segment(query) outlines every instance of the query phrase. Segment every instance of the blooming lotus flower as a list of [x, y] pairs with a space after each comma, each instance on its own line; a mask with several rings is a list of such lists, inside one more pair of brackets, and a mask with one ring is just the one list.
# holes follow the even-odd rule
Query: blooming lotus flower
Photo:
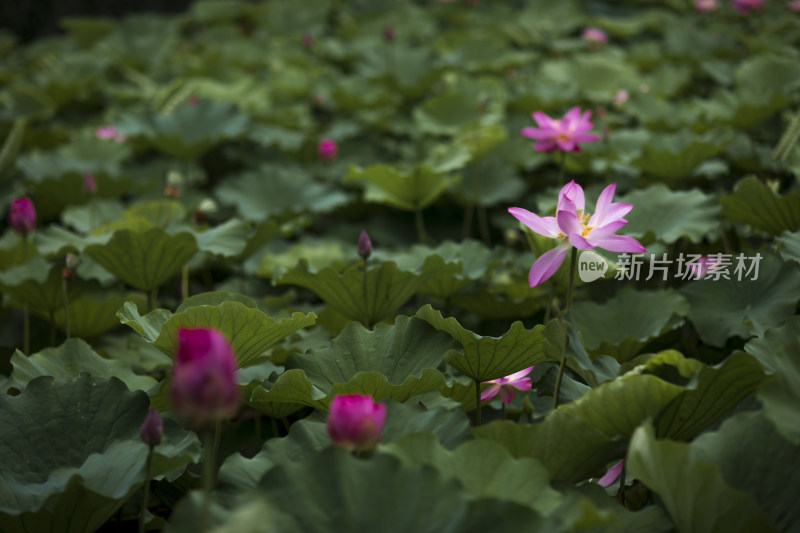
[[763, 5], [767, 0], [732, 0], [731, 7], [737, 11], [742, 14], [747, 14], [749, 11], [762, 9]]
[[536, 128], [528, 127], [521, 130], [522, 135], [537, 140], [534, 146], [535, 150], [548, 152], [557, 149], [565, 151], [580, 151], [579, 143], [595, 141], [600, 138], [596, 134], [586, 133], [594, 126], [589, 120], [592, 111], [587, 111], [582, 114], [579, 107], [574, 107], [561, 119], [553, 119], [541, 111], [536, 112], [531, 115], [540, 127]]
[[159, 413], [155, 408], [151, 408], [148, 413], [140, 429], [140, 439], [150, 446], [157, 446], [161, 441], [163, 433], [163, 421]]
[[12, 230], [19, 234], [24, 236], [33, 231], [36, 225], [36, 212], [32, 201], [26, 197], [20, 197], [12, 200], [8, 219], [8, 223]]
[[385, 423], [386, 415], [386, 406], [375, 402], [370, 395], [351, 394], [336, 396], [331, 403], [327, 423], [328, 434], [334, 443], [352, 450], [368, 450], [374, 448], [380, 441], [380, 436]]
[[697, 12], [703, 13], [710, 12], [718, 7], [716, 0], [695, 0], [694, 5]]
[[118, 142], [123, 142], [126, 140], [126, 136], [118, 131], [114, 126], [101, 126], [96, 129], [95, 132], [96, 137], [102, 139], [113, 139]]
[[589, 27], [584, 30], [581, 36], [583, 39], [595, 44], [606, 44], [608, 40], [607, 34], [602, 30], [598, 28], [593, 27]]
[[480, 397], [481, 401], [486, 401], [496, 396], [499, 392], [503, 403], [508, 404], [513, 401], [515, 394], [515, 389], [522, 391], [531, 389], [531, 378], [526, 376], [533, 370], [534, 365], [525, 369], [507, 376], [486, 382], [492, 384], [482, 391]]
[[548, 279], [556, 272], [572, 246], [579, 249], [590, 249], [598, 247], [613, 252], [643, 253], [647, 250], [632, 237], [618, 235], [614, 233], [628, 222], [623, 217], [633, 208], [632, 204], [612, 201], [617, 183], [607, 186], [598, 197], [594, 214], [585, 213], [585, 198], [583, 189], [572, 180], [562, 188], [559, 194], [556, 216], [541, 217], [522, 208], [512, 207], [507, 210], [522, 223], [539, 235], [561, 240], [558, 246], [540, 256], [532, 266], [529, 273], [529, 283], [532, 288]]
[[359, 256], [365, 259], [369, 258], [371, 254], [373, 249], [370, 237], [366, 231], [363, 229], [359, 237], [357, 249]]
[[176, 352], [174, 361], [171, 388], [171, 397], [173, 406], [177, 412], [190, 419], [197, 424], [229, 417], [237, 411], [239, 404], [239, 395], [235, 380], [236, 364], [233, 352], [228, 342], [221, 332], [213, 328], [199, 328], [195, 329], [179, 328], [176, 335]]
[[624, 462], [624, 460], [619, 462], [608, 470], [605, 475], [598, 480], [598, 485], [605, 487], [609, 486], [620, 476]]
[[323, 158], [328, 160], [332, 160], [336, 158], [338, 151], [338, 146], [335, 140], [329, 138], [325, 138], [320, 141], [318, 147], [318, 154]]

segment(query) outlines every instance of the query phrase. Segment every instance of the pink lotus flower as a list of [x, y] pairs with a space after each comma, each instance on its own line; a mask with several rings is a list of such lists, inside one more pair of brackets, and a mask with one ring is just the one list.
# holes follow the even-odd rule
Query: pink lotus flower
[[113, 139], [118, 142], [123, 142], [126, 140], [126, 136], [118, 131], [114, 126], [101, 126], [96, 129], [95, 132], [96, 137], [102, 139]]
[[173, 406], [177, 412], [198, 424], [229, 417], [236, 413], [239, 406], [239, 394], [235, 383], [236, 363], [231, 347], [222, 333], [213, 328], [199, 328], [195, 329], [179, 328], [176, 335], [176, 352], [174, 361], [171, 388], [171, 397]]
[[485, 382], [492, 384], [482, 391], [480, 397], [481, 401], [486, 401], [496, 396], [499, 392], [503, 403], [508, 404], [513, 401], [515, 394], [515, 389], [522, 391], [531, 389], [531, 378], [526, 376], [533, 370], [534, 366], [532, 366], [508, 376]]
[[619, 462], [608, 470], [605, 475], [598, 480], [598, 485], [605, 487], [609, 486], [620, 476], [624, 462], [624, 460]]
[[36, 225], [36, 212], [32, 201], [26, 197], [20, 197], [12, 200], [8, 219], [8, 223], [12, 230], [19, 234], [24, 236], [33, 231]]
[[338, 146], [335, 140], [329, 138], [325, 138], [320, 141], [318, 147], [318, 154], [323, 158], [328, 160], [332, 160], [336, 158], [338, 151]]
[[612, 183], [604, 189], [598, 197], [595, 213], [591, 215], [585, 212], [585, 199], [583, 189], [572, 180], [562, 188], [559, 194], [556, 216], [541, 217], [522, 208], [512, 207], [507, 210], [521, 222], [537, 234], [563, 241], [557, 247], [541, 255], [532, 266], [529, 273], [529, 283], [532, 288], [548, 279], [556, 272], [572, 246], [579, 249], [591, 249], [597, 247], [614, 252], [644, 253], [646, 249], [632, 237], [618, 235], [614, 233], [628, 222], [623, 217], [634, 207], [630, 203], [612, 202], [617, 183]]
[[83, 184], [83, 191], [88, 195], [92, 195], [96, 193], [97, 186], [96, 182], [91, 173], [86, 173], [84, 177]]
[[589, 27], [584, 30], [581, 36], [584, 40], [588, 41], [594, 44], [606, 44], [608, 40], [607, 34], [602, 30], [598, 28], [593, 27]]
[[552, 119], [543, 112], [538, 111], [532, 114], [539, 127], [535, 128], [530, 127], [521, 129], [521, 135], [537, 140], [534, 146], [534, 150], [547, 152], [557, 149], [565, 151], [580, 151], [579, 143], [595, 141], [600, 138], [596, 134], [586, 133], [594, 126], [589, 120], [592, 111], [587, 111], [581, 115], [580, 107], [574, 107], [568, 111], [563, 119]]
[[332, 441], [336, 444], [352, 450], [368, 450], [373, 448], [380, 442], [381, 434], [386, 418], [386, 405], [377, 403], [368, 395], [352, 394], [337, 396], [332, 400], [327, 421], [327, 431]]
[[694, 3], [695, 10], [702, 13], [710, 12], [718, 7], [717, 0], [696, 0]]
[[615, 106], [620, 106], [627, 102], [629, 98], [629, 94], [627, 90], [623, 89], [619, 89], [615, 97], [612, 102]]
[[157, 446], [161, 441], [163, 433], [163, 421], [159, 413], [155, 408], [151, 408], [148, 413], [140, 429], [140, 439], [150, 446]]
[[749, 11], [762, 9], [764, 3], [768, 0], [733, 0], [731, 4], [732, 8], [742, 14], [747, 14]]
[[800, 11], [800, 0], [793, 0], [789, 2], [788, 3], [787, 5], [791, 10], [796, 11]]

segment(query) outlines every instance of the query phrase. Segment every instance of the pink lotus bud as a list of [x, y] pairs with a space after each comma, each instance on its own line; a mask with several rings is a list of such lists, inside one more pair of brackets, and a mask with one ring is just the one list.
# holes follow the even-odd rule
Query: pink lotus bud
[[749, 11], [754, 10], [758, 10], [763, 9], [763, 4], [768, 0], [732, 0], [731, 7], [742, 15], [746, 15]]
[[323, 158], [328, 160], [332, 160], [336, 158], [338, 151], [338, 146], [335, 140], [329, 138], [325, 138], [320, 141], [318, 147], [318, 154]]
[[314, 41], [312, 35], [307, 32], [303, 34], [302, 38], [302, 42], [303, 46], [307, 49], [310, 49], [313, 45]]
[[594, 44], [605, 44], [608, 42], [608, 38], [605, 32], [599, 28], [589, 27], [584, 30], [582, 34], [582, 38]]
[[364, 230], [361, 231], [358, 242], [358, 255], [365, 259], [365, 260], [369, 258], [372, 252], [373, 247], [368, 233]]
[[95, 132], [96, 137], [102, 139], [113, 139], [118, 142], [123, 142], [126, 140], [126, 136], [118, 131], [114, 126], [101, 126], [96, 129]]
[[86, 173], [83, 182], [83, 189], [86, 194], [90, 195], [94, 195], [96, 192], [97, 186], [96, 182], [91, 173]]
[[787, 5], [790, 10], [796, 11], [800, 11], [800, 0], [793, 0], [787, 3]]
[[163, 422], [161, 416], [155, 408], [151, 408], [148, 413], [140, 429], [140, 439], [151, 447], [158, 445], [161, 441], [163, 433]]
[[629, 96], [628, 90], [620, 89], [614, 99], [612, 103], [617, 106], [620, 106], [629, 100]]
[[389, 25], [384, 27], [383, 34], [385, 40], [389, 42], [393, 41], [395, 38], [395, 32], [393, 26]]
[[29, 198], [25, 197], [21, 197], [13, 200], [11, 204], [8, 220], [9, 226], [17, 233], [24, 236], [34, 230], [36, 225], [36, 212], [33, 204]]
[[385, 423], [386, 415], [386, 406], [375, 402], [371, 396], [367, 395], [352, 394], [336, 396], [331, 403], [327, 423], [328, 434], [334, 443], [352, 450], [368, 450], [374, 448], [380, 441], [380, 435]]
[[174, 362], [171, 389], [171, 397], [174, 410], [198, 424], [229, 417], [236, 413], [240, 400], [235, 380], [236, 364], [234, 355], [228, 342], [221, 332], [213, 328], [199, 328], [195, 329], [179, 328], [176, 335], [176, 350]]
[[697, 12], [702, 13], [710, 12], [718, 7], [716, 0], [697, 0], [694, 2], [694, 6]]

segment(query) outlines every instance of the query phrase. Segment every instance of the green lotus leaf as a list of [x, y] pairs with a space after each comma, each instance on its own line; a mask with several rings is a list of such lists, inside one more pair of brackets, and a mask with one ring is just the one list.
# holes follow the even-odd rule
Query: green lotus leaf
[[219, 256], [226, 257], [235, 257], [241, 254], [245, 249], [250, 232], [250, 230], [245, 222], [241, 220], [232, 218], [219, 225], [204, 231], [193, 231], [199, 250]]
[[147, 391], [157, 384], [156, 380], [148, 376], [136, 375], [127, 364], [111, 359], [105, 359], [98, 354], [82, 339], [73, 338], [67, 340], [57, 348], [48, 348], [27, 357], [18, 350], [11, 356], [11, 363], [14, 369], [11, 376], [18, 384], [26, 385], [32, 380], [41, 376], [51, 376], [57, 379], [76, 377], [80, 374], [85, 372], [97, 378], [106, 378], [115, 377], [119, 379], [131, 390], [142, 390]]
[[[140, 293], [132, 292], [127, 293], [98, 291], [87, 291], [69, 300], [69, 322], [71, 335], [87, 339], [94, 339], [112, 328], [119, 326], [119, 321], [116, 315], [116, 311], [127, 302], [132, 302], [136, 305], [144, 307], [146, 303], [146, 297]], [[66, 325], [63, 306], [54, 311], [54, 322], [64, 332]]]
[[659, 437], [677, 440], [689, 440], [723, 416], [756, 390], [765, 379], [761, 366], [755, 358], [743, 352], [735, 352], [716, 367], [711, 367], [694, 360], [686, 359], [677, 351], [668, 351], [657, 354], [646, 363], [644, 372], [666, 377], [666, 367], [677, 368], [683, 379], [688, 379], [686, 389], [673, 399], [659, 414], [655, 421], [655, 428]]
[[552, 351], [551, 346], [545, 339], [545, 326], [538, 325], [528, 331], [521, 322], [514, 322], [508, 332], [500, 337], [486, 337], [480, 336], [462, 327], [454, 317], [444, 318], [439, 311], [434, 310], [430, 305], [425, 305], [414, 315], [424, 320], [437, 329], [444, 331], [461, 344], [463, 351], [449, 350], [446, 356], [446, 362], [473, 379], [482, 382], [500, 378], [541, 362], [552, 360], [548, 355], [548, 350]]
[[[138, 433], [148, 407], [147, 395], [141, 391], [129, 391], [117, 378], [103, 379], [83, 374], [74, 378], [55, 380], [51, 377], [40, 377], [31, 381], [22, 393], [15, 397], [3, 395], [0, 399], [2, 425], [14, 431], [5, 431], [0, 441], [0, 463], [0, 515], [4, 530], [11, 532], [43, 531], [62, 532], [94, 532], [145, 482], [144, 463], [149, 448], [140, 439]], [[157, 477], [199, 458], [197, 438], [169, 422], [165, 426], [165, 439], [155, 450], [152, 473]]]
[[12, 175], [9, 170], [14, 168], [16, 162], [21, 148], [26, 127], [28, 122], [27, 118], [21, 117], [15, 120], [11, 129], [0, 150], [0, 180], [4, 181]]
[[191, 296], [184, 300], [176, 309], [176, 313], [182, 312], [192, 307], [199, 306], [216, 306], [226, 302], [234, 301], [243, 304], [245, 307], [254, 309], [258, 307], [254, 300], [245, 295], [221, 290], [198, 293]]
[[726, 483], [735, 489], [750, 493], [780, 531], [791, 531], [797, 526], [800, 514], [794, 495], [800, 488], [800, 481], [794, 476], [787, 476], [786, 472], [794, 472], [800, 465], [800, 454], [797, 446], [786, 441], [762, 412], [745, 412], [738, 414], [723, 422], [717, 431], [703, 434], [691, 444], [692, 451], [698, 459], [717, 464]]
[[609, 462], [623, 456], [624, 444], [616, 439], [612, 439], [585, 420], [565, 413], [561, 408], [552, 412], [540, 423], [533, 425], [524, 425], [506, 421], [498, 421], [473, 429], [477, 439], [486, 439], [499, 442], [516, 458], [531, 457], [538, 460], [547, 470], [552, 480], [575, 483], [604, 472]]
[[184, 232], [172, 236], [160, 228], [153, 228], [139, 233], [124, 229], [116, 231], [108, 242], [102, 245], [96, 244], [85, 247], [84, 252], [121, 280], [138, 289], [148, 291], [156, 289], [180, 271], [182, 267], [197, 251], [196, 240], [192, 234]]
[[772, 54], [760, 54], [749, 58], [741, 63], [736, 70], [735, 77], [737, 85], [751, 88], [756, 91], [764, 92], [766, 90], [781, 92], [795, 86], [800, 78], [800, 66], [789, 57]]
[[690, 445], [676, 442], [655, 440], [653, 427], [642, 426], [633, 434], [627, 458], [628, 467], [635, 476], [660, 497], [679, 531], [688, 532], [725, 531], [735, 532], [744, 531], [775, 531], [774, 527], [758, 506], [751, 495], [733, 488], [726, 483], [718, 467], [714, 464], [693, 457]]
[[81, 253], [86, 246], [93, 244], [106, 244], [111, 237], [111, 234], [83, 236], [78, 235], [57, 225], [51, 225], [34, 234], [34, 245], [40, 253], [49, 258], [63, 257], [68, 253]]
[[722, 210], [722, 215], [725, 219], [746, 224], [765, 231], [774, 236], [786, 231], [795, 231], [800, 229], [800, 191], [792, 191], [782, 197], [778, 196], [774, 191], [754, 176], [748, 176], [738, 181], [732, 193], [721, 198]]
[[[61, 219], [66, 226], [69, 226], [80, 232], [88, 234], [96, 228], [110, 223], [122, 217], [125, 212], [125, 208], [121, 202], [114, 200], [107, 200], [94, 198], [84, 204], [76, 206], [69, 206], [62, 212]], [[51, 230], [62, 229], [50, 225], [45, 231]], [[37, 232], [36, 239], [40, 237]]]
[[316, 182], [306, 170], [297, 166], [281, 166], [265, 165], [256, 170], [246, 172], [229, 178], [216, 189], [216, 197], [224, 204], [235, 206], [244, 219], [259, 222], [264, 221], [272, 217], [284, 218], [306, 211], [317, 213], [326, 213], [336, 209], [349, 202], [350, 196], [328, 184]]
[[536, 460], [529, 457], [515, 458], [499, 443], [484, 439], [479, 439], [466, 442], [451, 451], [440, 445], [436, 436], [428, 433], [409, 434], [390, 444], [381, 445], [378, 451], [396, 456], [407, 466], [429, 465], [437, 469], [443, 476], [456, 478], [468, 493], [476, 497], [489, 497], [525, 505], [544, 515], [554, 510], [561, 501], [561, 495], [549, 486], [549, 472]]
[[699, 243], [705, 238], [714, 238], [719, 232], [719, 217], [720, 209], [715, 199], [697, 189], [685, 191], [672, 191], [663, 184], [656, 184], [644, 189], [636, 189], [626, 194], [621, 200], [635, 205], [633, 209], [626, 217], [628, 223], [620, 232], [638, 238], [644, 237], [652, 232], [653, 237], [669, 245], [682, 238], [686, 238], [695, 243]]
[[118, 310], [116, 314], [121, 323], [130, 327], [149, 343], [154, 343], [158, 337], [163, 325], [172, 315], [168, 310], [159, 308], [151, 311], [144, 316], [141, 316], [138, 310], [138, 303], [131, 301], [127, 301]]
[[275, 273], [274, 284], [292, 284], [308, 288], [328, 305], [349, 320], [361, 321], [365, 320], [369, 323], [376, 323], [393, 316], [397, 309], [409, 300], [430, 278], [458, 271], [458, 265], [445, 263], [437, 254], [426, 259], [420, 271], [401, 270], [394, 262], [385, 261], [367, 270], [367, 300], [369, 304], [365, 310], [364, 275], [363, 268], [356, 266], [351, 267], [340, 273], [329, 267], [314, 271], [310, 270], [307, 261], [301, 260], [294, 268], [283, 273]]
[[234, 103], [202, 99], [194, 105], [183, 104], [167, 113], [147, 113], [125, 115], [120, 118], [117, 125], [121, 132], [135, 138], [141, 138], [158, 150], [170, 156], [187, 159], [197, 158], [214, 145], [223, 141], [237, 138], [245, 132], [248, 121], [247, 116], [238, 110]]
[[357, 167], [351, 167], [344, 179], [345, 182], [358, 181], [365, 183], [364, 200], [389, 205], [397, 208], [410, 211], [423, 209], [435, 201], [449, 188], [458, 182], [458, 177], [443, 173], [438, 173], [434, 171], [425, 164], [421, 165], [410, 171], [403, 171], [388, 165], [380, 164], [365, 168]]
[[649, 142], [642, 147], [642, 155], [632, 163], [646, 173], [663, 180], [677, 180], [689, 177], [696, 168], [702, 163], [723, 152], [732, 141], [731, 136], [711, 135], [696, 135], [688, 131], [671, 134], [663, 134], [651, 138]]
[[[21, 307], [24, 303], [31, 310], [46, 316], [63, 306], [62, 281], [61, 270], [48, 263], [42, 256], [32, 255], [25, 262], [10, 268], [0, 273], [0, 289], [9, 295]], [[75, 298], [79, 295], [78, 285], [70, 284], [68, 289], [70, 298]]]
[[483, 125], [500, 122], [504, 114], [504, 105], [506, 97], [503, 87], [497, 80], [486, 78], [475, 80], [465, 78], [461, 81], [440, 94], [430, 98], [414, 109], [413, 116], [414, 122], [421, 132], [437, 135], [453, 135], [458, 133], [461, 129], [477, 123]]
[[[82, 180], [85, 173], [115, 176], [121, 173], [121, 164], [131, 153], [131, 148], [125, 143], [119, 143], [103, 139], [93, 137], [81, 137], [60, 146], [54, 151], [43, 151], [35, 150], [25, 153], [19, 157], [17, 164], [21, 171], [30, 178], [39, 181], [49, 177], [54, 178], [60, 178], [67, 174], [78, 174]], [[74, 190], [78, 198], [82, 193], [82, 187], [78, 187]]]
[[[775, 371], [774, 376], [760, 387], [757, 393], [758, 398], [763, 403], [765, 416], [774, 423], [778, 430], [784, 437], [795, 445], [800, 444], [800, 432], [798, 424], [800, 417], [796, 408], [800, 399], [800, 362], [800, 344], [796, 337], [775, 347], [769, 358], [769, 364]], [[791, 324], [796, 329], [796, 320]], [[788, 325], [785, 331], [789, 329]]]
[[[331, 444], [324, 418], [317, 414], [292, 424], [288, 437], [277, 439], [271, 439], [266, 442], [260, 452], [251, 458], [246, 458], [239, 454], [235, 454], [227, 458], [220, 469], [220, 483], [224, 491], [255, 486], [263, 474], [279, 464], [293, 463], [311, 457]], [[468, 418], [462, 412], [440, 408], [428, 409], [415, 405], [387, 401], [387, 414], [386, 423], [381, 435], [383, 443], [392, 443], [406, 435], [423, 433], [430, 436], [446, 448], [453, 448], [468, 439], [470, 435]]]
[[621, 363], [628, 361], [638, 354], [647, 343], [665, 333], [680, 327], [689, 311], [689, 305], [685, 297], [672, 289], [653, 291], [638, 291], [625, 286], [603, 305], [590, 301], [580, 301], [573, 304], [572, 313], [576, 326], [581, 333], [584, 346], [594, 354], [604, 354], [613, 356]]
[[774, 240], [777, 242], [776, 249], [780, 254], [784, 261], [794, 261], [800, 264], [800, 232], [797, 231], [793, 232], [786, 231]]
[[475, 163], [463, 171], [462, 179], [449, 191], [467, 205], [474, 204], [479, 206], [488, 207], [504, 202], [515, 202], [523, 193], [525, 189], [525, 182], [519, 177], [517, 168], [509, 162], [505, 161], [499, 156], [493, 154]]
[[601, 100], [607, 100], [609, 95], [614, 95], [620, 87], [629, 87], [639, 83], [639, 75], [634, 67], [626, 63], [620, 55], [611, 52], [600, 54], [586, 54], [576, 55], [569, 59], [558, 60], [545, 62], [541, 68], [541, 77], [554, 84], [569, 83], [581, 88], [582, 92], [591, 99]]
[[226, 301], [217, 305], [194, 305], [174, 314], [163, 323], [154, 345], [167, 355], [174, 355], [176, 331], [180, 328], [186, 327], [190, 328], [210, 326], [222, 332], [231, 344], [239, 367], [244, 367], [254, 364], [264, 357], [264, 352], [277, 342], [298, 330], [316, 324], [317, 318], [315, 314], [296, 312], [290, 317], [277, 320], [257, 309], [249, 307], [237, 301]]
[[769, 374], [775, 374], [775, 369], [772, 363], [775, 353], [783, 349], [795, 339], [800, 337], [800, 317], [795, 315], [788, 318], [785, 325], [768, 329], [762, 336], [753, 339], [745, 344], [744, 350], [754, 356], [760, 362], [764, 369]]
[[[767, 255], [762, 258], [756, 280], [752, 280], [753, 274], [743, 276], [740, 282], [732, 271], [730, 279], [694, 281], [680, 290], [689, 301], [691, 306], [688, 318], [694, 325], [702, 340], [714, 346], [723, 346], [728, 338], [735, 336], [747, 339], [754, 335], [759, 335], [771, 327], [780, 325], [793, 314], [800, 292], [800, 279], [797, 275], [797, 267], [793, 264], [783, 264], [777, 256]], [[732, 270], [736, 266], [737, 258], [733, 258]], [[720, 302], [725, 302], [725, 306], [720, 306]]]

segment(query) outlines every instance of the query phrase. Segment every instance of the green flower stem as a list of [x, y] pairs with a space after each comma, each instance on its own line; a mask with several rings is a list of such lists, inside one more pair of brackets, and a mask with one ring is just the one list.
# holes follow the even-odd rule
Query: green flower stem
[[158, 288], [154, 288], [150, 291], [149, 296], [149, 310], [151, 311], [157, 308], [158, 304], [157, 300], [158, 298]]
[[566, 152], [560, 149], [559, 164], [558, 184], [559, 190], [563, 186], [564, 182]]
[[65, 321], [65, 330], [66, 338], [69, 339], [70, 337], [70, 325], [69, 312], [68, 293], [67, 280], [62, 277], [62, 297], [64, 309]]
[[620, 481], [620, 487], [619, 491], [620, 503], [625, 507], [625, 487], [626, 471], [627, 461], [623, 460], [619, 479]]
[[23, 348], [25, 355], [30, 355], [30, 317], [29, 306], [27, 302], [23, 305], [23, 329], [24, 333], [23, 344]]
[[486, 208], [485, 206], [477, 206], [477, 211], [479, 226], [481, 237], [484, 242], [486, 246], [491, 248], [491, 237]]
[[50, 333], [50, 345], [54, 347], [56, 342], [56, 332], [54, 316], [54, 312], [52, 309], [49, 311]]
[[368, 289], [368, 259], [364, 257], [363, 266], [363, 286], [364, 308], [364, 326], [369, 329], [371, 327], [370, 323]]
[[421, 244], [428, 244], [428, 236], [425, 227], [424, 220], [421, 209], [417, 208], [415, 211], [415, 226], [417, 234], [418, 239]]
[[480, 383], [476, 378], [475, 382], [476, 402], [475, 418], [474, 423], [475, 427], [481, 426], [481, 397], [480, 399], [481, 393]]
[[205, 532], [209, 529], [211, 509], [211, 494], [215, 486], [216, 464], [216, 457], [219, 444], [221, 429], [221, 421], [217, 421], [213, 430], [209, 427], [204, 430], [203, 486], [203, 505], [201, 525], [201, 532]]
[[145, 529], [145, 517], [149, 498], [151, 475], [150, 473], [151, 469], [154, 446], [150, 444], [145, 466], [145, 483], [143, 489], [143, 497], [140, 511], [139, 522], [139, 533], [144, 533]]
[[[565, 331], [565, 339], [564, 348], [554, 389], [553, 408], [554, 409], [558, 408], [560, 389], [563, 375], [566, 365], [566, 361], [567, 357], [566, 352], [568, 341], [567, 333]], [[571, 309], [574, 280], [577, 262], [577, 249], [572, 246], [570, 258], [570, 269], [566, 308], [566, 312], [569, 312]]]
[[506, 403], [501, 401], [501, 420], [505, 420], [506, 418]]

